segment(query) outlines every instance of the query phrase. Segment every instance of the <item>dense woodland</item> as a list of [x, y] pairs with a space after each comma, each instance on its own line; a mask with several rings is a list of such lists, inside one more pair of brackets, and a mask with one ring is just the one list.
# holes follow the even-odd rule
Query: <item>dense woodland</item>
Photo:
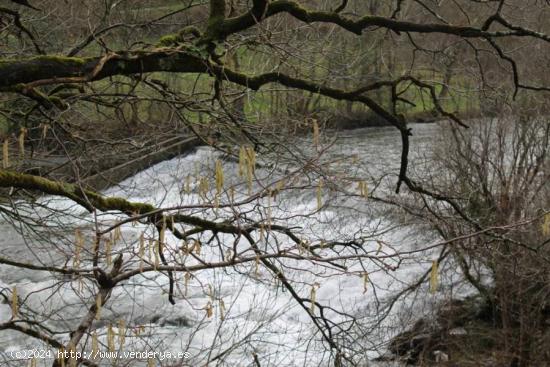
[[[369, 366], [411, 365], [476, 366], [544, 366], [550, 364], [550, 117], [550, 3], [540, 0], [82, 0], [0, 0], [0, 136], [3, 160], [0, 175], [0, 301], [0, 364], [8, 366], [39, 365], [134, 366]], [[114, 359], [95, 357], [93, 351], [174, 350], [175, 343], [190, 355], [178, 359], [155, 356]], [[24, 358], [9, 352], [37, 347], [77, 352], [77, 357]], [[376, 146], [376, 133], [392, 138], [368, 157], [361, 152], [362, 136]], [[435, 132], [419, 144], [428, 123]]]

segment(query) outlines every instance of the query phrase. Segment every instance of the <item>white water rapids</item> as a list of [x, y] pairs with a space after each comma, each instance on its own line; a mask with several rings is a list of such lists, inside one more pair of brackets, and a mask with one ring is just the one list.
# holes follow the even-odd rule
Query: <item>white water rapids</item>
[[[124, 319], [129, 330], [123, 350], [174, 353], [189, 352], [189, 358], [178, 360], [157, 357], [156, 365], [205, 365], [252, 366], [256, 355], [262, 366], [320, 366], [328, 364], [329, 350], [306, 313], [265, 267], [247, 264], [231, 269], [214, 269], [197, 272], [189, 279], [185, 297], [185, 274], [176, 273], [176, 305], [168, 303], [166, 273], [151, 272], [136, 276], [116, 287], [99, 320], [93, 326], [101, 341], [105, 343], [108, 319], [117, 327], [117, 320]], [[316, 300], [321, 304], [354, 317], [357, 322], [349, 331], [355, 344], [349, 346], [349, 352], [363, 351], [362, 365], [376, 365], [370, 361], [385, 352], [389, 338], [431, 312], [434, 301], [466, 290], [451, 287], [454, 279], [445, 279], [441, 293], [430, 295], [425, 284], [418, 291], [399, 300], [387, 315], [381, 311], [391, 297], [412, 284], [427, 270], [438, 253], [431, 251], [395, 259], [387, 258], [386, 264], [396, 266], [391, 270], [374, 261], [348, 262], [346, 270], [328, 266], [319, 267], [309, 262], [292, 260], [284, 261], [285, 273], [302, 297], [310, 298], [311, 284], [316, 283]], [[376, 250], [380, 239], [385, 246], [379, 252], [385, 255], [418, 248], [435, 240], [434, 236], [398, 220], [398, 210], [387, 215], [388, 208], [359, 198], [326, 193], [327, 205], [318, 212], [315, 189], [286, 191], [276, 201], [270, 214], [275, 222], [296, 229], [301, 236], [313, 239], [324, 238], [342, 241], [372, 235], [373, 239], [364, 245]], [[2, 264], [0, 268], [0, 288], [7, 296], [15, 285], [24, 306], [40, 315], [35, 321], [58, 332], [54, 338], [67, 342], [69, 330], [77, 325], [92, 302], [89, 298], [91, 281], [79, 290], [79, 282], [41, 271], [34, 271]], [[334, 163], [336, 171], [349, 177], [363, 178], [372, 185], [373, 178], [389, 174], [377, 194], [381, 196], [395, 188], [401, 146], [398, 134], [393, 128], [370, 128], [337, 133], [338, 137], [325, 154], [328, 160], [338, 162], [339, 158], [355, 156], [354, 162]], [[199, 148], [196, 152], [160, 163], [128, 179], [104, 193], [165, 207], [190, 205], [202, 202], [198, 193], [181, 193], [182, 185], [190, 173], [211, 171], [219, 154], [209, 148]], [[57, 234], [58, 238], [42, 242], [26, 227], [22, 235], [3, 219], [1, 223], [0, 257], [23, 262], [62, 265], [60, 258], [73, 233]], [[31, 214], [42, 216], [44, 225], [91, 228], [93, 217], [69, 200], [47, 197], [39, 201], [60, 212], [39, 209]], [[10, 352], [32, 348], [47, 348], [46, 343], [12, 330], [0, 330], [0, 365], [26, 365], [21, 361], [13, 361]], [[411, 172], [423, 170], [420, 161], [438, 135], [439, 127], [435, 124], [426, 125], [412, 124], [411, 153]], [[133, 226], [129, 223], [122, 226], [122, 246], [135, 250], [140, 232], [152, 230], [141, 224]], [[224, 166], [226, 184], [238, 183], [237, 164], [226, 160]], [[258, 202], [251, 202], [238, 210], [249, 218], [261, 217], [265, 212], [257, 209]], [[204, 244], [201, 255], [205, 261], [216, 260], [220, 249]], [[9, 321], [11, 315], [10, 304], [0, 302], [0, 324]], [[100, 222], [111, 223], [123, 217], [108, 213], [99, 215]], [[346, 317], [327, 309], [329, 317], [336, 322], [344, 322]], [[188, 209], [185, 214], [215, 216], [213, 212], [204, 213], [198, 209]], [[168, 247], [177, 248], [180, 244], [175, 238], [167, 236]], [[210, 301], [214, 314], [209, 319], [205, 310]], [[269, 175], [268, 168], [258, 169], [258, 176]], [[231, 243], [233, 237], [221, 235], [219, 240]], [[38, 360], [38, 365], [51, 365], [51, 360]], [[231, 215], [231, 209], [218, 213], [220, 217]], [[24, 213], [31, 210], [22, 204], [17, 209]], [[367, 290], [361, 275], [368, 272]], [[134, 260], [124, 266], [138, 266]], [[273, 235], [274, 242], [285, 237]]]

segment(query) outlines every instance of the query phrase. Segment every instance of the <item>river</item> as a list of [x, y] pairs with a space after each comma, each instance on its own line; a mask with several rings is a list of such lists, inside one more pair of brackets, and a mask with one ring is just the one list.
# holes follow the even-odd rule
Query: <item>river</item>
[[[444, 291], [430, 296], [426, 286], [397, 301], [388, 312], [388, 301], [399, 291], [408, 287], [429, 268], [437, 252], [427, 251], [410, 256], [390, 257], [397, 252], [414, 249], [436, 240], [434, 235], [403, 219], [400, 212], [375, 202], [347, 195], [357, 188], [344, 184], [362, 177], [377, 197], [388, 197], [395, 188], [401, 145], [396, 129], [383, 127], [340, 132], [327, 132], [324, 138], [327, 148], [321, 160], [328, 168], [322, 199], [325, 206], [317, 212], [317, 190], [289, 190], [282, 193], [270, 213], [274, 222], [296, 228], [300, 235], [314, 240], [324, 238], [341, 241], [357, 238], [372, 238], [363, 245], [373, 247], [367, 250], [388, 257], [383, 261], [350, 261], [345, 263], [346, 270], [329, 266], [290, 260], [281, 264], [299, 294], [308, 299], [314, 283], [316, 300], [327, 307], [327, 316], [349, 330], [339, 338], [349, 354], [365, 365], [386, 352], [386, 344], [390, 337], [432, 311], [434, 302], [450, 295]], [[109, 322], [116, 331], [120, 319], [127, 327], [123, 350], [189, 354], [182, 361], [191, 365], [253, 365], [256, 355], [264, 366], [315, 366], [328, 364], [329, 353], [306, 311], [298, 305], [265, 268], [248, 264], [234, 268], [199, 271], [186, 281], [185, 274], [176, 273], [176, 305], [170, 305], [167, 296], [167, 275], [155, 272], [139, 275], [117, 287], [94, 327], [101, 341], [106, 343]], [[30, 207], [20, 202], [15, 208], [57, 231], [48, 235], [42, 229], [33, 234], [33, 227], [20, 228], [22, 235], [3, 219], [0, 225], [0, 257], [18, 261], [63, 266], [72, 238], [73, 226], [78, 226], [85, 234], [93, 228], [93, 217], [64, 199], [44, 197], [37, 201], [43, 208]], [[55, 337], [66, 342], [69, 330], [77, 324], [90, 303], [90, 288], [93, 283], [2, 264], [0, 268], [0, 287], [6, 296], [15, 285], [24, 304], [20, 313], [35, 311], [34, 320], [56, 332]], [[201, 202], [196, 183], [190, 193], [181, 193], [187, 177], [211, 172], [221, 155], [209, 148], [201, 147], [194, 152], [156, 165], [107, 190], [105, 194], [123, 196], [161, 206], [188, 206], [186, 214], [205, 215], [212, 218], [234, 215], [231, 210], [207, 211], [190, 206]], [[411, 172], [426, 170], [424, 159], [441, 132], [438, 124], [411, 124]], [[13, 363], [10, 352], [27, 348], [45, 348], [46, 344], [16, 331], [0, 330], [0, 364]], [[138, 266], [136, 251], [139, 233], [149, 230], [144, 226], [127, 224], [122, 227], [120, 244], [113, 251], [134, 253], [125, 266]], [[285, 170], [293, 170], [292, 162], [281, 160], [277, 173], [262, 158], [256, 174], [265, 183]], [[242, 184], [236, 163], [224, 160], [225, 185]], [[251, 218], [268, 214], [255, 205], [266, 205], [266, 198], [243, 205], [239, 214]], [[314, 156], [310, 138], [300, 138], [297, 147], [304, 150], [296, 153], [305, 159]], [[0, 323], [9, 321], [11, 314], [10, 305], [4, 301], [0, 306]], [[204, 246], [202, 256], [205, 261], [213, 260], [220, 252], [214, 247]], [[98, 216], [102, 224], [113, 223], [122, 217], [108, 213]], [[176, 361], [165, 354], [156, 356], [159, 365], [175, 365]], [[174, 237], [166, 239], [175, 249], [180, 244]], [[205, 309], [210, 303], [213, 313], [211, 318]], [[327, 190], [332, 177], [336, 189]], [[220, 242], [234, 240], [220, 234]], [[384, 178], [375, 190], [375, 183], [380, 176]], [[368, 272], [368, 282], [360, 275]], [[59, 227], [71, 229], [65, 232], [58, 231]], [[87, 247], [92, 240], [85, 236]], [[273, 236], [275, 242], [282, 238]]]

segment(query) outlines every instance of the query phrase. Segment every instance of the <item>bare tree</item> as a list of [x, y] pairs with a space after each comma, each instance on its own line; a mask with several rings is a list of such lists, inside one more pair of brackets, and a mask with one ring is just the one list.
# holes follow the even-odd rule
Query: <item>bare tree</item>
[[[369, 360], [364, 349], [374, 349], [368, 334], [390, 317], [395, 301], [383, 302], [377, 295], [391, 286], [375, 284], [378, 276], [402, 269], [422, 252], [443, 248], [440, 259], [449, 255], [448, 244], [465, 235], [476, 239], [497, 236], [502, 257], [482, 253], [474, 259], [495, 272], [495, 291], [476, 283], [494, 305], [511, 277], [501, 262], [517, 258], [523, 241], [499, 232], [535, 217], [523, 218], [525, 205], [512, 206], [522, 189], [541, 188], [541, 163], [523, 155], [545, 146], [541, 142], [529, 146], [531, 130], [519, 130], [517, 165], [502, 194], [515, 196], [496, 198], [490, 189], [474, 201], [494, 199], [503, 216], [476, 217], [437, 179], [434, 188], [408, 174], [411, 128], [407, 122], [422, 110], [465, 128], [460, 113], [492, 112], [488, 101], [520, 100], [549, 91], [543, 68], [530, 62], [546, 58], [549, 39], [544, 21], [535, 16], [549, 11], [541, 2], [493, 1], [397, 1], [390, 3], [351, 1], [332, 2], [314, 1], [87, 1], [82, 4], [38, 0], [25, 7], [0, 7], [3, 49], [0, 71], [3, 161], [0, 177], [2, 218], [20, 232], [20, 242], [0, 258], [0, 263], [36, 276], [37, 288], [4, 286], [1, 294], [12, 315], [0, 324], [0, 330], [29, 336], [57, 350], [82, 352], [49, 359], [53, 366], [102, 363], [91, 351], [170, 350], [172, 336], [189, 355], [170, 358], [147, 354], [117, 361], [120, 365], [142, 362], [168, 365], [271, 364], [302, 357], [301, 364], [363, 365]], [[409, 251], [384, 239], [394, 226], [370, 221], [388, 199], [384, 177], [367, 177], [367, 170], [352, 157], [336, 158], [329, 152], [335, 141], [322, 132], [326, 111], [337, 109], [339, 102], [368, 111], [396, 129], [401, 146], [391, 181], [397, 194], [402, 186], [438, 208], [449, 210], [433, 221], [446, 223], [446, 215], [459, 218], [442, 231], [443, 242]], [[216, 148], [156, 166], [106, 191], [101, 190], [134, 174], [135, 170], [178, 154], [182, 141]], [[501, 303], [509, 322], [532, 318], [531, 309], [546, 292], [523, 304]], [[519, 331], [520, 351], [507, 347], [522, 365], [531, 360], [529, 328]], [[520, 296], [532, 279], [542, 279], [531, 273], [533, 257], [521, 249], [525, 261], [516, 293]], [[343, 286], [374, 294], [376, 309], [369, 309], [361, 300], [341, 298]], [[484, 104], [466, 112], [460, 98], [467, 91]], [[277, 324], [287, 307], [290, 321], [306, 319], [308, 327]], [[470, 252], [453, 250], [453, 255], [467, 270]], [[151, 326], [153, 320], [174, 327], [170, 337]], [[490, 160], [479, 178], [508, 173], [494, 171]], [[280, 328], [295, 336], [296, 345], [286, 345]], [[278, 357], [265, 352], [265, 344], [277, 345]], [[154, 307], [162, 309], [160, 320], [149, 317]], [[473, 157], [461, 157], [456, 165], [473, 164]], [[373, 313], [379, 316], [373, 326], [366, 316]], [[311, 138], [296, 137], [296, 132], [311, 132]], [[298, 212], [297, 196], [307, 201]], [[475, 277], [465, 270], [464, 275], [476, 286]], [[376, 61], [372, 69], [363, 65], [367, 59]], [[242, 293], [251, 304], [238, 303]], [[341, 219], [334, 208], [345, 208]], [[512, 335], [505, 342], [516, 343]]]

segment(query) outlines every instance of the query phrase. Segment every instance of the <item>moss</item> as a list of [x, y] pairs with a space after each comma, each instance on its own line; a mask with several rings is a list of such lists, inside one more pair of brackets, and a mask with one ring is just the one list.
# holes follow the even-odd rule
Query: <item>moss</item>
[[75, 65], [82, 66], [86, 64], [89, 60], [90, 59], [84, 58], [74, 57], [70, 57], [54, 55], [44, 55], [42, 56], [37, 56], [30, 59], [28, 60], [31, 61], [35, 60], [40, 61], [51, 61], [61, 63], [70, 63]]
[[201, 36], [201, 32], [200, 31], [197, 27], [190, 25], [191, 26], [187, 26], [180, 30], [179, 35], [182, 36], [187, 35], [185, 34], [190, 34], [198, 38], [199, 37]]
[[160, 38], [157, 44], [159, 46], [168, 47], [176, 45], [180, 40], [181, 39], [179, 35], [177, 34], [167, 34], [169, 35], [165, 35]]
[[187, 26], [183, 28], [176, 34], [168, 34], [161, 37], [157, 43], [157, 46], [168, 47], [176, 45], [183, 42], [186, 35], [191, 35], [197, 38], [201, 37], [201, 32], [197, 27], [193, 26]]

